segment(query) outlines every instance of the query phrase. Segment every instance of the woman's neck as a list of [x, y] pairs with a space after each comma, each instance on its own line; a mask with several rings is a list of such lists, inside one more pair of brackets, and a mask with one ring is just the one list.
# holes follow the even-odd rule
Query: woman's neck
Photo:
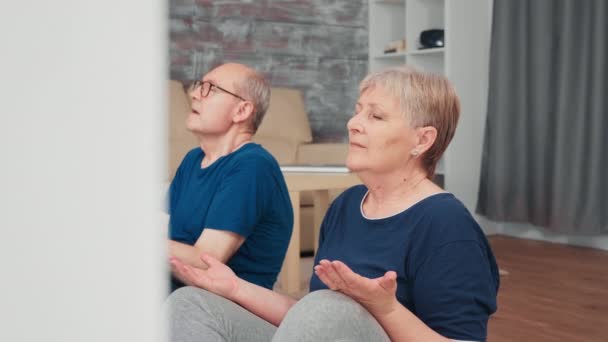
[[424, 170], [412, 170], [410, 171], [396, 171], [391, 174], [385, 174], [380, 177], [363, 174], [360, 175], [361, 179], [367, 186], [369, 192], [363, 204], [363, 210], [365, 215], [372, 218], [385, 217], [405, 210], [421, 200], [429, 196], [444, 191], [428, 179]]
[[247, 132], [242, 132], [240, 133], [223, 135], [218, 137], [200, 137], [199, 142], [201, 149], [206, 153], [201, 163], [201, 167], [208, 167], [220, 158], [229, 154], [237, 150], [244, 145], [251, 142], [252, 134]]

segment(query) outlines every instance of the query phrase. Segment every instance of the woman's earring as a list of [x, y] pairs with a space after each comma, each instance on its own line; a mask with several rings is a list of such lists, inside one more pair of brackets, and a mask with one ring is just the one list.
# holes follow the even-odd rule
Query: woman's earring
[[417, 150], [413, 150], [411, 153], [414, 158], [418, 157], [419, 153], [419, 151]]

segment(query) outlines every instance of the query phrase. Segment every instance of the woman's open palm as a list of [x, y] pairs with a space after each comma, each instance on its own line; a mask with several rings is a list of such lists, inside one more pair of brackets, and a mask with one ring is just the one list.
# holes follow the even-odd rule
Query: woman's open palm
[[344, 293], [358, 302], [369, 310], [373, 314], [386, 314], [393, 310], [398, 303], [395, 296], [397, 287], [396, 280], [396, 273], [393, 271], [386, 272], [382, 277], [372, 279], [364, 277], [352, 271], [350, 268], [340, 261], [335, 261], [321, 260], [318, 265], [314, 267], [315, 272], [322, 282], [326, 284], [330, 289]]

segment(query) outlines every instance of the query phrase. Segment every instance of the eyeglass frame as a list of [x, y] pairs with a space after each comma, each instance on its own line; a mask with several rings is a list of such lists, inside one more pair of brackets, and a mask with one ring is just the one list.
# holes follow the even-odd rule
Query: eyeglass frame
[[[193, 91], [200, 87], [200, 95], [202, 98], [206, 98], [209, 94], [210, 93], [212, 88], [214, 87], [241, 100], [244, 101], [249, 101], [244, 98], [215, 84], [210, 81], [206, 81], [196, 80], [191, 86], [192, 91]], [[206, 94], [203, 94], [204, 86], [205, 84], [209, 84], [208, 90], [207, 90]]]

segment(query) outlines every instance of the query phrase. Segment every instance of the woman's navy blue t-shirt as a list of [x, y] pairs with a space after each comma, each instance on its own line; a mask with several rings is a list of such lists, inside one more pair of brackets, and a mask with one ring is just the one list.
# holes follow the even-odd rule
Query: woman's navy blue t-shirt
[[[404, 211], [389, 217], [378, 219], [365, 218], [362, 211], [362, 202], [367, 193], [367, 187], [360, 185], [347, 190], [333, 202], [325, 217], [321, 227], [319, 248], [315, 261], [315, 266], [322, 259], [342, 261], [356, 273], [369, 278], [378, 278], [391, 269], [397, 273], [397, 299], [428, 326], [443, 336], [451, 339], [482, 341], [486, 339], [488, 317], [497, 310], [496, 298], [499, 285], [498, 267], [485, 235], [464, 205], [450, 193], [441, 193], [425, 198]], [[311, 291], [327, 288], [314, 273], [310, 283]]]

